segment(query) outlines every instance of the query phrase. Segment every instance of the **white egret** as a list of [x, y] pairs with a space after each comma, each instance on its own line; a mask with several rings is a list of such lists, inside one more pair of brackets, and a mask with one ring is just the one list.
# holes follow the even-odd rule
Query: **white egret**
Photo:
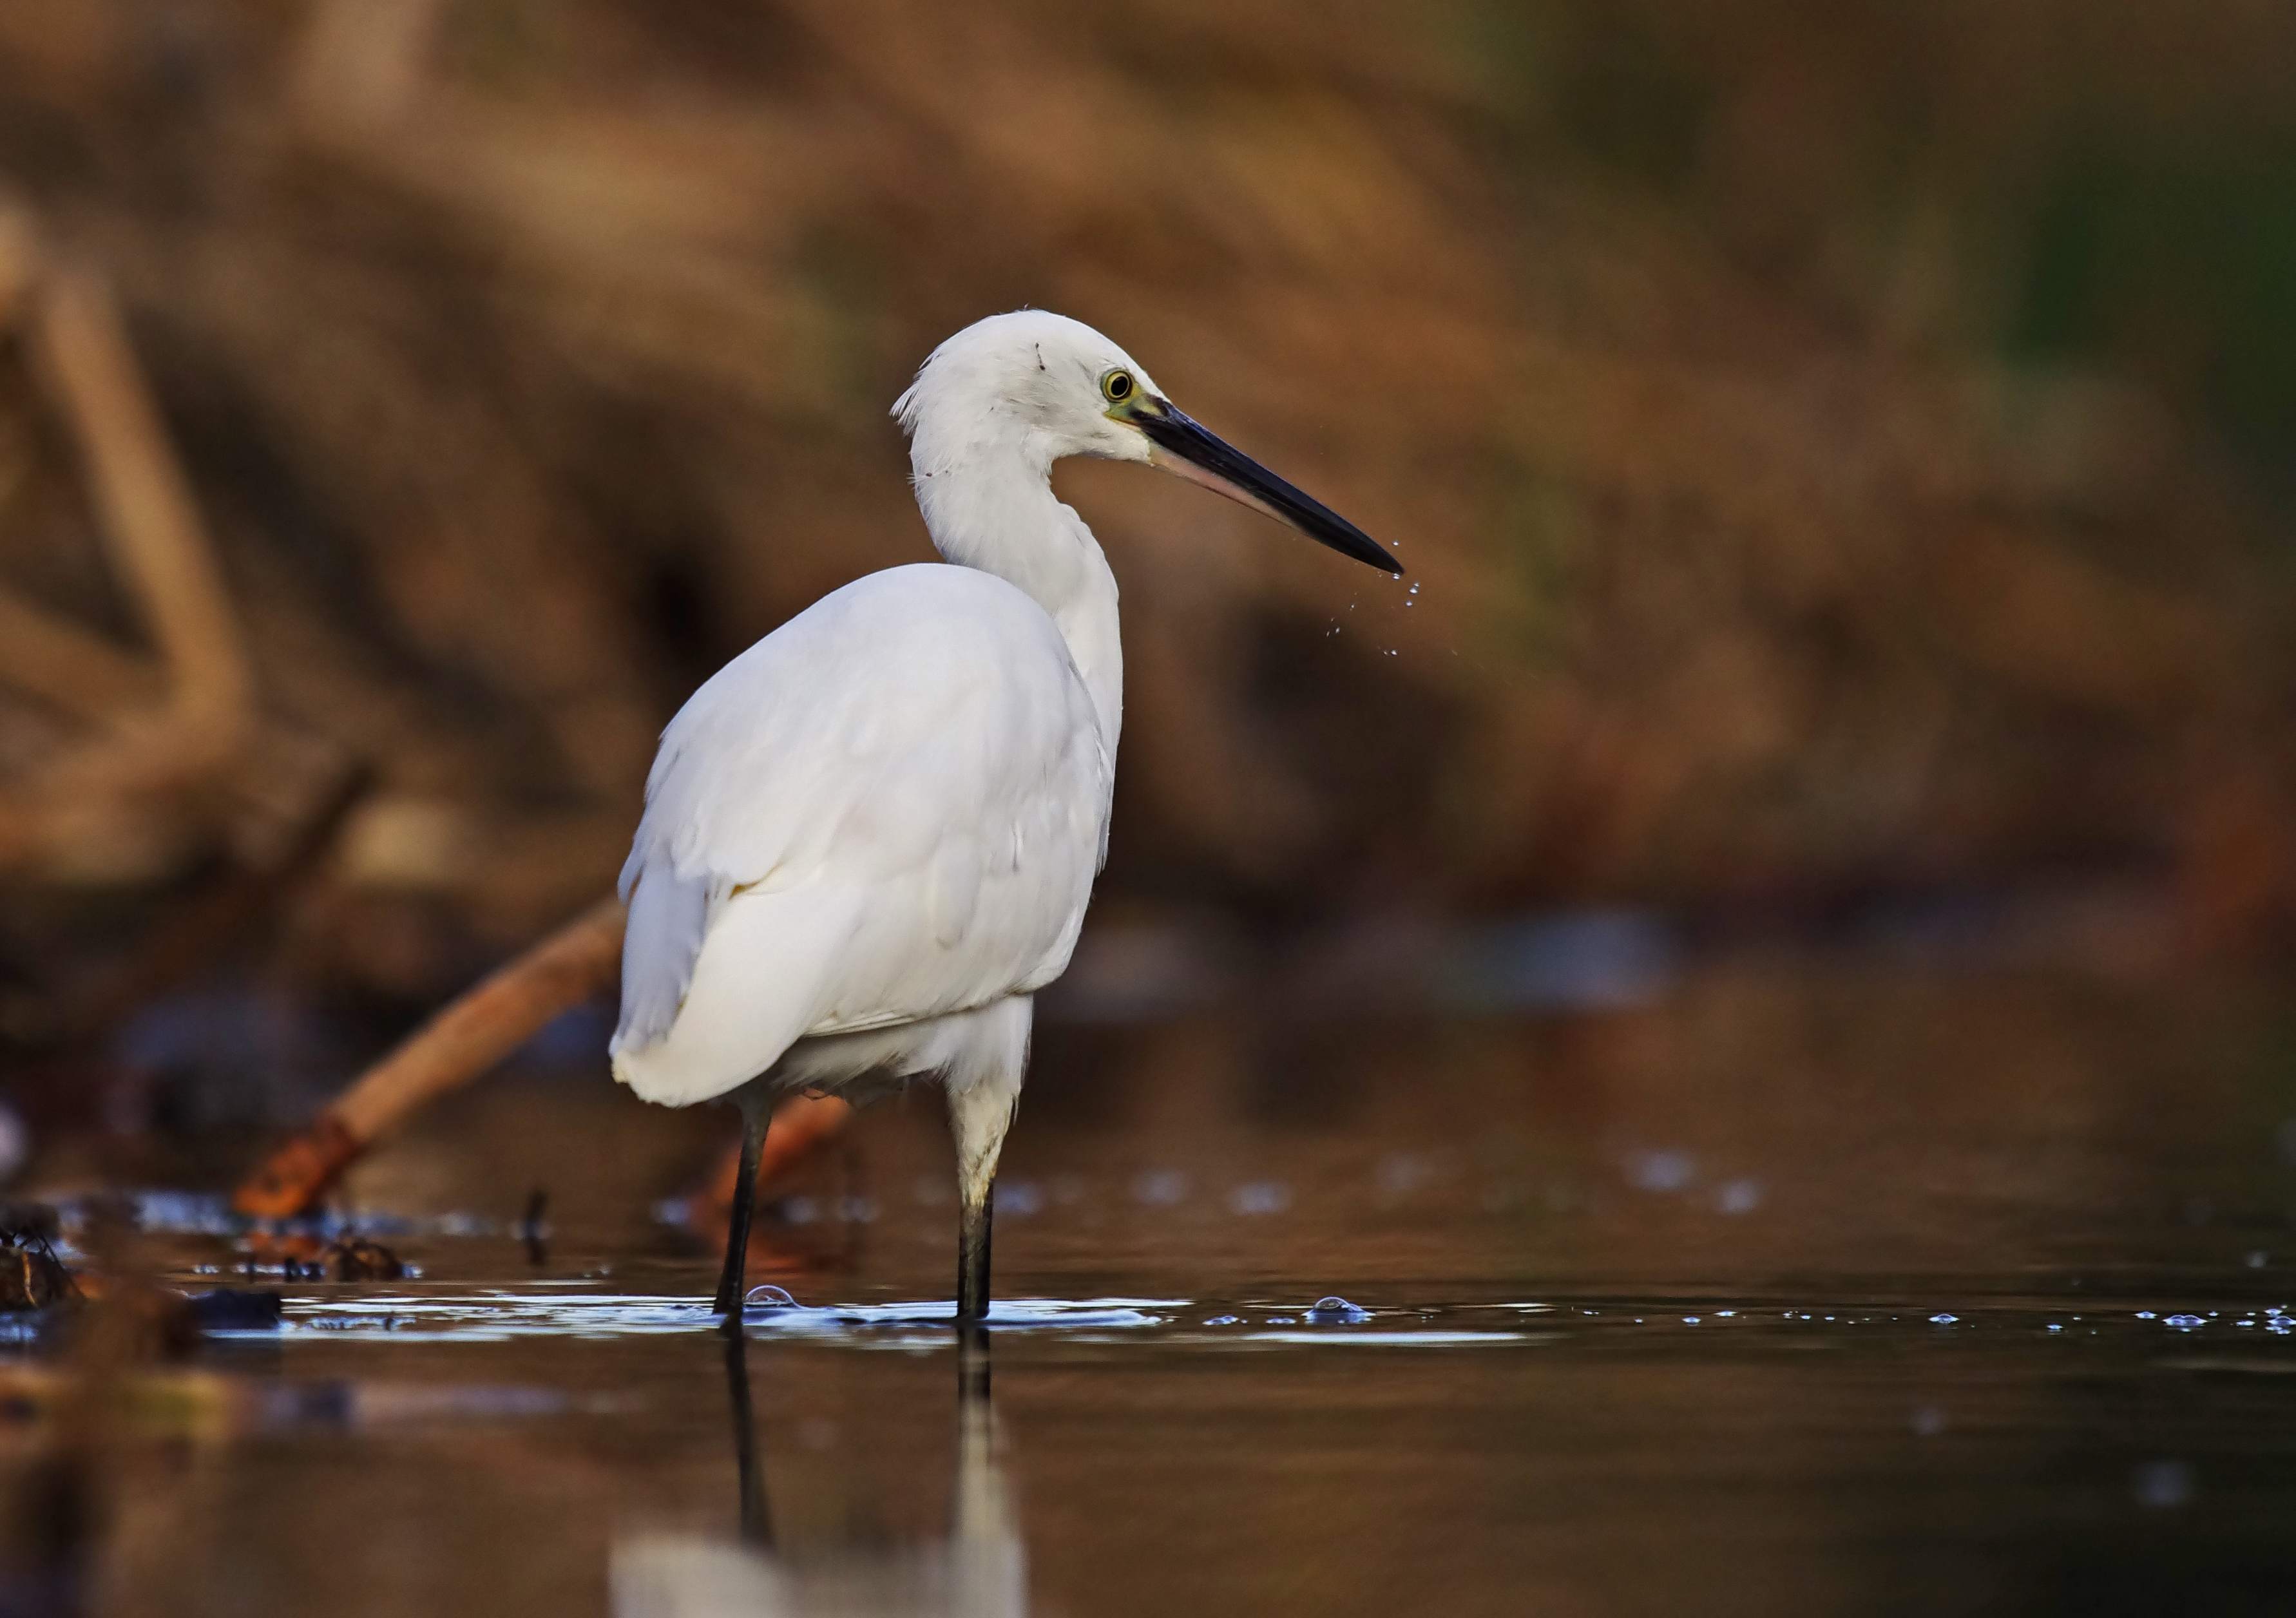
[[1399, 574], [1395, 558], [1356, 527], [1174, 408], [1136, 361], [1089, 326], [1029, 309], [980, 320], [939, 345], [893, 410], [910, 437], [914, 486], [940, 563], [872, 573], [831, 593], [742, 653], [700, 688], [665, 729], [620, 887], [628, 907], [619, 1025], [610, 1046], [614, 1075], [644, 1099], [674, 1107], [730, 1097], [745, 1118], [742, 1159], [716, 1309], [738, 1320], [758, 1150], [772, 1099], [798, 1089], [865, 1098], [930, 1074], [943, 1079], [957, 1153], [961, 1198], [957, 1317], [975, 1320], [988, 1309], [992, 1180], [1023, 1080], [1034, 995], [1067, 967], [1105, 850], [1122, 700], [1117, 584], [1090, 529], [1050, 488], [1052, 464], [1075, 455], [1148, 462], [1224, 493], [1358, 560]]

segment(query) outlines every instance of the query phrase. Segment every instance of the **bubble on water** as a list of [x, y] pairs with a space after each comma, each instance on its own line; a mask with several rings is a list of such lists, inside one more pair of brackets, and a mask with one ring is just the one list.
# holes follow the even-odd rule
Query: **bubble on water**
[[1272, 1316], [1267, 1318], [1266, 1324], [1272, 1326], [1285, 1326], [1295, 1325], [1299, 1323], [1296, 1317], [1285, 1316]]
[[1202, 1323], [1207, 1327], [1226, 1327], [1242, 1323], [1242, 1318], [1233, 1314], [1221, 1314], [1206, 1319]]
[[1716, 1312], [1717, 1317], [1724, 1319], [1734, 1318], [1737, 1312], [1734, 1310], [1720, 1310]]
[[2167, 1317], [2164, 1324], [2172, 1328], [2183, 1331], [2197, 1330], [2206, 1324], [2202, 1316], [2189, 1313], [2177, 1313]]
[[1933, 1405], [1925, 1405], [1915, 1409], [1911, 1415], [1910, 1423], [1912, 1430], [1916, 1435], [1926, 1437], [1935, 1436], [1946, 1431], [1948, 1424], [1946, 1414], [1940, 1408]]
[[2046, 1323], [2045, 1329], [2047, 1333], [2060, 1333], [2064, 1329], [2062, 1324], [2053, 1322]]
[[1356, 1324], [1369, 1319], [1369, 1312], [1336, 1295], [1320, 1298], [1308, 1312], [1308, 1320], [1316, 1324]]
[[1701, 1323], [1701, 1318], [1696, 1316], [1682, 1317], [1684, 1325], [1695, 1326]]
[[2193, 1495], [2194, 1480], [2191, 1467], [2182, 1461], [2166, 1460], [2146, 1463], [2136, 1469], [2132, 1481], [2132, 1491], [2138, 1503], [2153, 1509], [2170, 1509], [2186, 1505]]
[[995, 1193], [996, 1210], [999, 1214], [1026, 1218], [1040, 1212], [1045, 1203], [1045, 1197], [1041, 1189], [1033, 1182], [1024, 1181], [997, 1185]]
[[2136, 1312], [2135, 1319], [2148, 1320], [2158, 1318], [2155, 1312], [2147, 1310]]
[[1281, 1182], [1269, 1181], [1249, 1182], [1235, 1189], [1228, 1200], [1234, 1212], [1246, 1215], [1265, 1215], [1282, 1212], [1289, 1206], [1292, 1199], [1289, 1189]]
[[1958, 1317], [1949, 1312], [1940, 1312], [1929, 1317], [1930, 1323], [1936, 1325], [1950, 1325], [1957, 1323]]
[[743, 1296], [743, 1309], [762, 1308], [788, 1308], [796, 1306], [796, 1301], [787, 1290], [776, 1285], [765, 1284], [750, 1288]]

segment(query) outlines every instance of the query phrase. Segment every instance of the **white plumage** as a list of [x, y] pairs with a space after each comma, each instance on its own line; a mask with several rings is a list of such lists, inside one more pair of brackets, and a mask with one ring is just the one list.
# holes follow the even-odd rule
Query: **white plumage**
[[[701, 687], [666, 728], [620, 889], [628, 905], [621, 1019], [611, 1047], [614, 1075], [648, 1101], [681, 1106], [733, 1093], [750, 1114], [752, 1156], [762, 1101], [788, 1088], [848, 1091], [937, 1072], [949, 1091], [967, 1221], [960, 1291], [985, 1307], [988, 1189], [1022, 1077], [1034, 993], [1067, 966], [1105, 849], [1122, 699], [1116, 583], [1090, 530], [1049, 488], [1054, 462], [1078, 454], [1154, 462], [1223, 490], [1354, 556], [1393, 570], [1393, 559], [1338, 517], [1229, 448], [1168, 404], [1130, 356], [1090, 328], [1047, 312], [1024, 311], [978, 322], [936, 349], [895, 410], [910, 436], [914, 482], [931, 539], [947, 563], [894, 568], [838, 589], [742, 654]], [[747, 1175], [738, 1186], [734, 1238], [746, 1246]], [[732, 1246], [719, 1307], [741, 1278]]]
[[[1114, 759], [1059, 630], [1039, 604], [994, 576], [949, 565], [915, 565], [869, 576], [831, 594], [736, 659], [698, 691], [668, 729], [650, 780], [647, 810], [622, 879], [631, 914], [625, 948], [624, 1017], [613, 1047], [617, 1075], [646, 1099], [677, 1106], [721, 1095], [758, 1075], [800, 1039], [898, 1027], [931, 1044], [931, 1020], [1042, 987], [1067, 965], [1103, 849]], [[814, 1061], [800, 1076], [816, 1088], [858, 1076]], [[877, 1066], [898, 1058], [898, 1044], [847, 1042]]]

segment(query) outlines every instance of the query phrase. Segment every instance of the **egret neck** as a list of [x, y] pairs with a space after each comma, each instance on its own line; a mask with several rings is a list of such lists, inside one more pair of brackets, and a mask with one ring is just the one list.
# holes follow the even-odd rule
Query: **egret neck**
[[1049, 460], [1030, 435], [976, 439], [944, 455], [937, 436], [920, 429], [913, 442], [914, 484], [929, 533], [939, 552], [951, 563], [986, 571], [1015, 585], [1043, 607], [1060, 630], [1093, 702], [1108, 752], [1114, 755], [1121, 722], [1122, 668], [1117, 582], [1095, 538], [1079, 515], [1052, 493]]

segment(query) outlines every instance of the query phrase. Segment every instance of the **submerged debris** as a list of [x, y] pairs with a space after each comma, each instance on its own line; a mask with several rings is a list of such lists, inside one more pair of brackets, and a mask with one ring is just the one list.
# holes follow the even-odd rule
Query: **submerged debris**
[[525, 1246], [529, 1263], [537, 1268], [546, 1263], [548, 1255], [547, 1243], [550, 1229], [547, 1220], [548, 1193], [545, 1188], [536, 1188], [529, 1195], [519, 1228], [519, 1235]]
[[60, 1229], [56, 1211], [44, 1205], [0, 1205], [0, 1312], [37, 1312], [78, 1295], [78, 1287], [70, 1271], [53, 1251], [53, 1243]]
[[78, 1290], [69, 1270], [45, 1244], [10, 1244], [0, 1249], [0, 1313], [38, 1311], [76, 1295]]
[[191, 1295], [187, 1300], [192, 1317], [202, 1332], [267, 1330], [276, 1328], [283, 1323], [283, 1298], [276, 1290], [239, 1290], [217, 1289]]
[[337, 1281], [394, 1280], [405, 1278], [406, 1265], [391, 1250], [366, 1238], [352, 1236], [337, 1240], [327, 1251], [321, 1261], [325, 1275]]

